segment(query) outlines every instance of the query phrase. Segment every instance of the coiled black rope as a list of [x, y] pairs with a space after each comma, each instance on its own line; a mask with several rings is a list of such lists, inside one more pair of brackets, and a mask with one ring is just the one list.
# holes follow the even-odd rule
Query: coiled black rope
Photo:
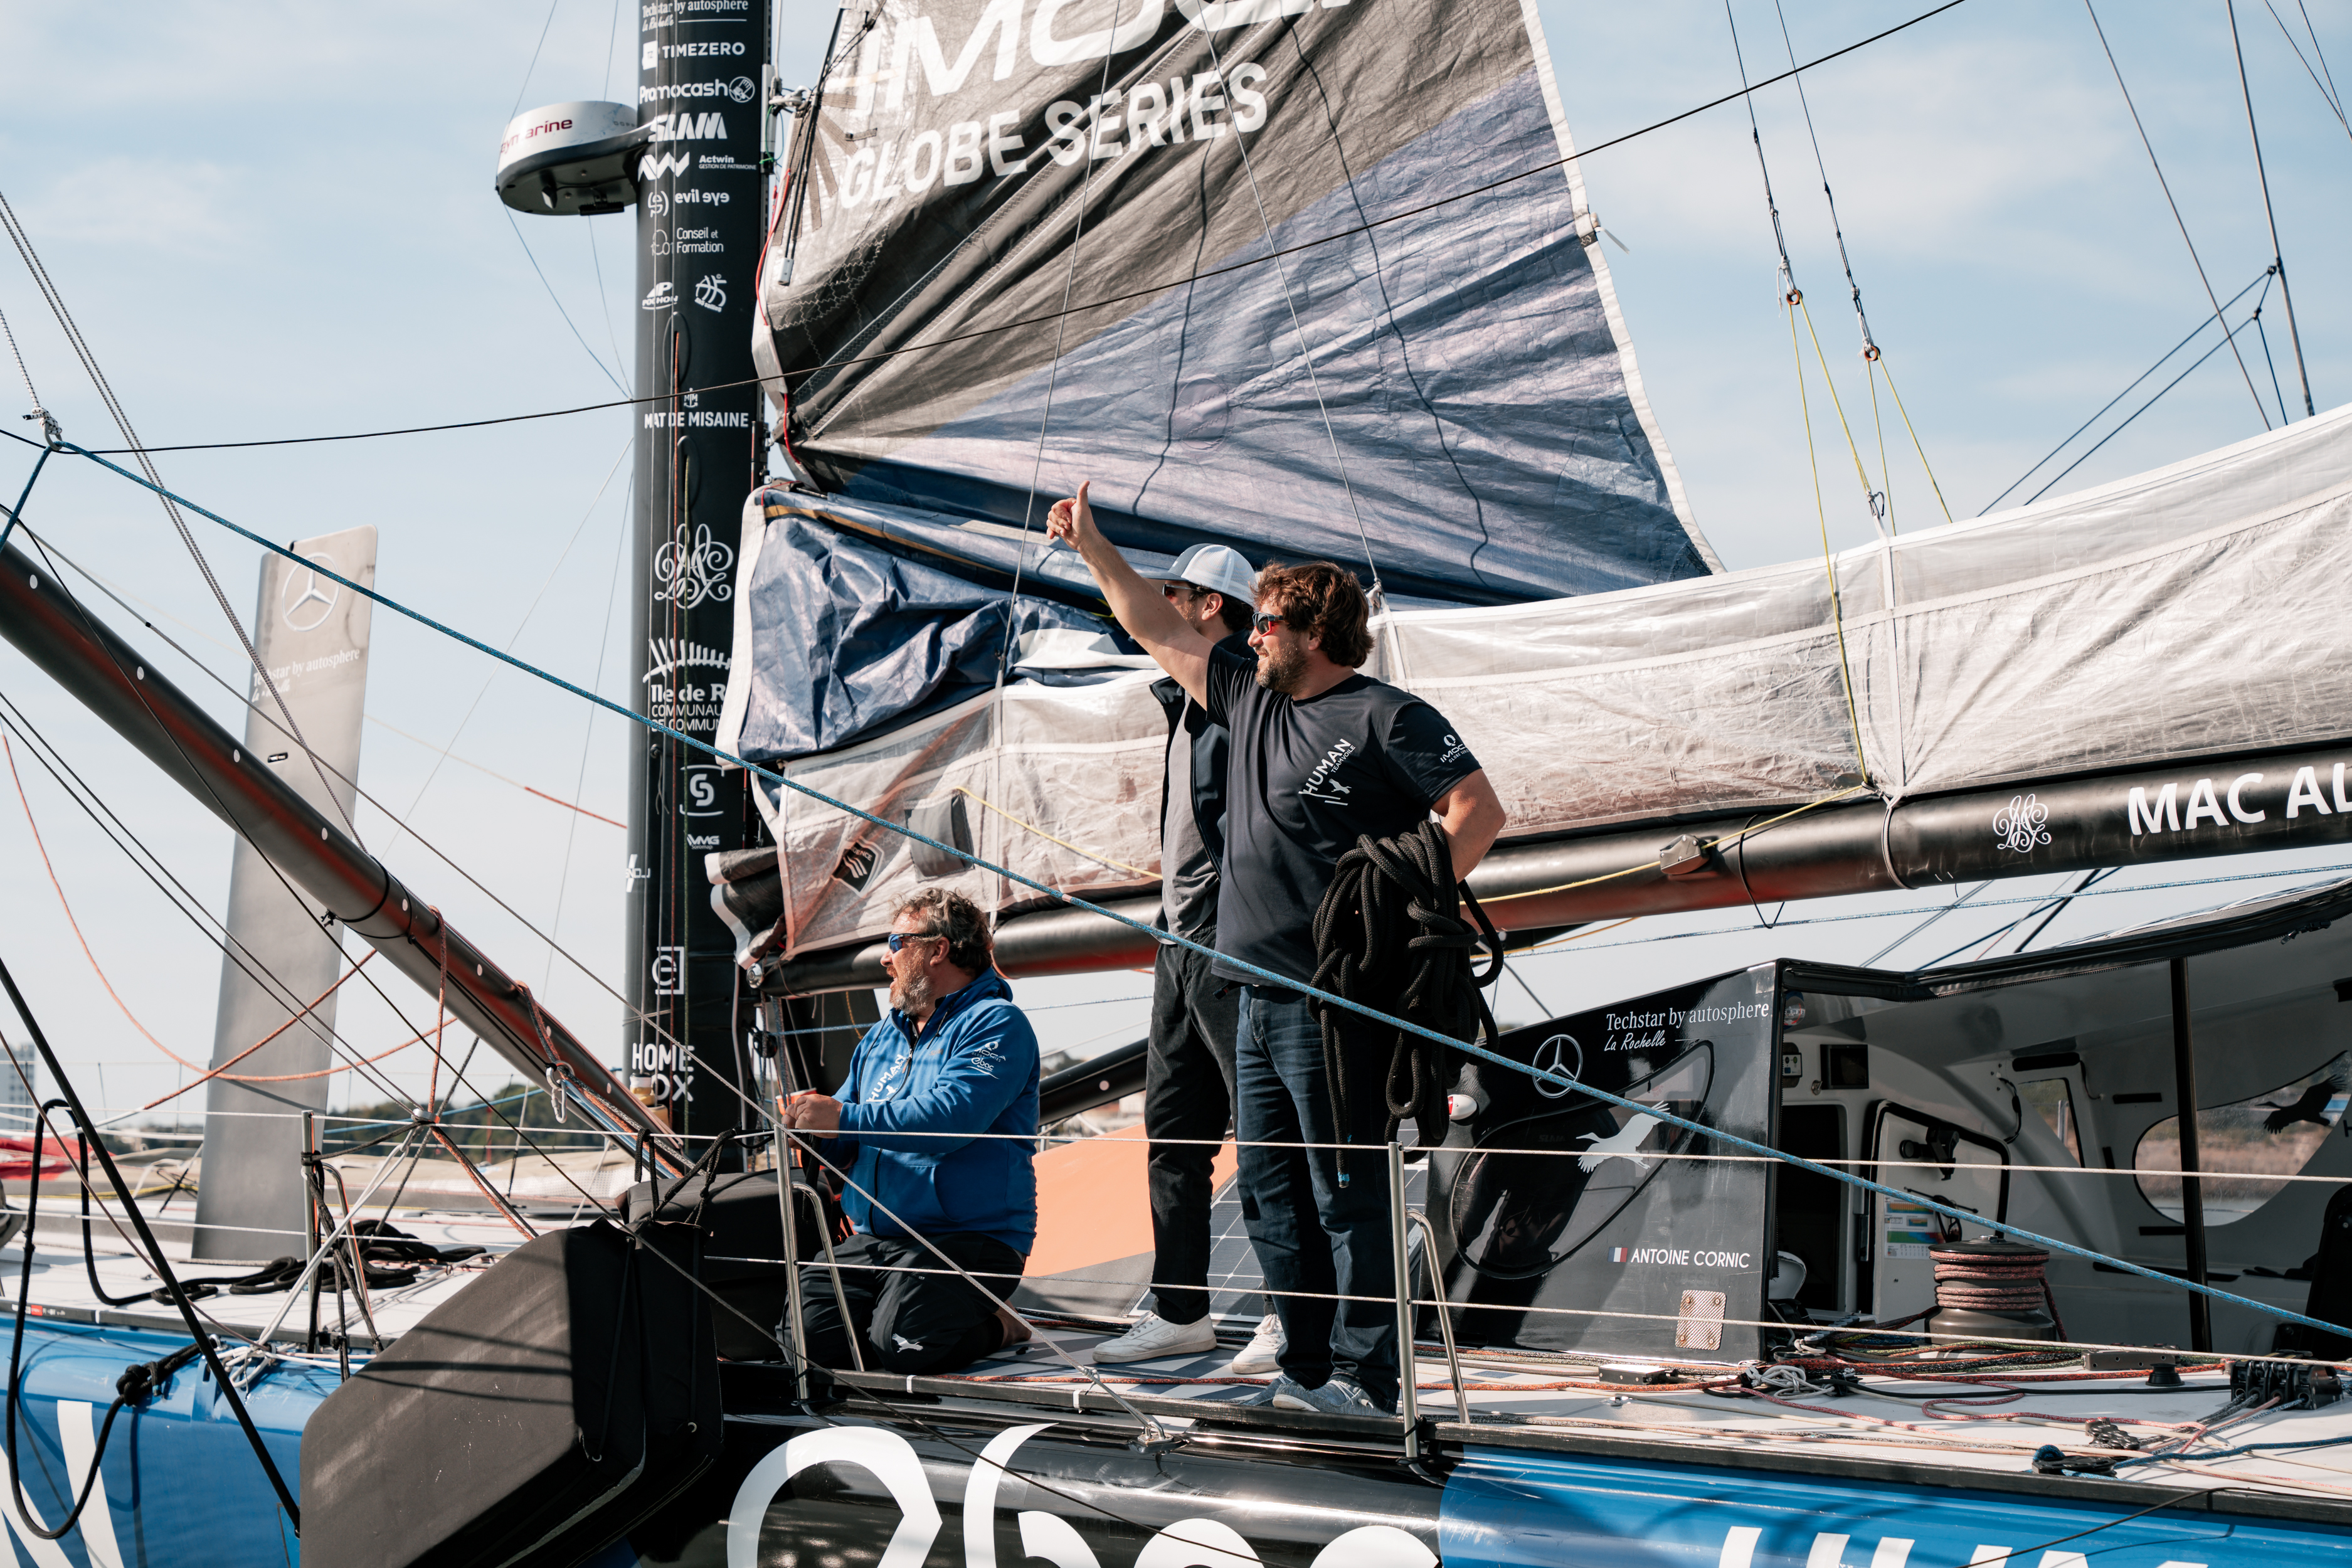
[[[1497, 1047], [1499, 1031], [1482, 991], [1501, 975], [1502, 941], [1469, 890], [1453, 874], [1451, 846], [1442, 827], [1432, 819], [1391, 839], [1363, 837], [1341, 858], [1313, 920], [1317, 988], [1464, 1040], [1483, 1036], [1490, 1047]], [[1415, 1120], [1420, 1147], [1441, 1141], [1447, 1122], [1447, 1096], [1459, 1069], [1459, 1054], [1415, 1033], [1369, 1025], [1360, 1016], [1319, 1000], [1317, 1005], [1337, 1133], [1342, 1144], [1392, 1142], [1404, 1117]], [[1492, 956], [1485, 973], [1475, 973], [1471, 953], [1483, 944]], [[1383, 1113], [1377, 1140], [1371, 1138], [1374, 1102]], [[1367, 1079], [1380, 1072], [1377, 1102]], [[1346, 1151], [1338, 1156], [1341, 1180], [1346, 1180]], [[1460, 918], [1465, 904], [1476, 925]]]

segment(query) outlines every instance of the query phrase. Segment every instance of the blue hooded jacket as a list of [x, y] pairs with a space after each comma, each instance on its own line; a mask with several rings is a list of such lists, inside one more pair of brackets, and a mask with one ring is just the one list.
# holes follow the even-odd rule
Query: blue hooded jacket
[[1036, 1185], [1033, 1164], [1039, 1109], [1040, 1053], [1031, 1024], [1013, 1002], [1009, 983], [992, 970], [940, 1002], [921, 1037], [903, 1012], [894, 1010], [862, 1038], [838, 1097], [843, 1106], [835, 1160], [846, 1166], [856, 1188], [845, 1194], [845, 1209], [857, 1230], [887, 1237], [977, 1233], [992, 1236], [1024, 1257], [1034, 1248], [1036, 1226]]

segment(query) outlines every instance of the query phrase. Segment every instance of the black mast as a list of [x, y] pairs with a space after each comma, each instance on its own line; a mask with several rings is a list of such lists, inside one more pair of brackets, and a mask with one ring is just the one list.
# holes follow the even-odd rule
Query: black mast
[[[638, 405], [633, 554], [633, 691], [642, 712], [702, 740], [715, 735], [728, 676], [733, 617], [733, 572], [742, 500], [764, 471], [762, 432], [750, 344], [763, 219], [762, 87], [769, 31], [767, 0], [648, 0], [641, 8], [639, 123], [655, 129], [638, 172], [636, 371]], [[681, 743], [648, 732], [631, 741], [626, 1059], [630, 1074], [654, 1076], [679, 1131], [708, 1135], [740, 1124], [743, 1103], [730, 1088], [748, 1085], [742, 1040], [753, 1016], [728, 930], [710, 908], [704, 856], [749, 845], [760, 830], [740, 771], [725, 771]]]

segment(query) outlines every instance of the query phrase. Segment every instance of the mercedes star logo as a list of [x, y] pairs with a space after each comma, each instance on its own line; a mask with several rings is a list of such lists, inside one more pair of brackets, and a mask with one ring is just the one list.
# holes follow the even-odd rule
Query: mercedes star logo
[[340, 585], [321, 577], [316, 566], [333, 567], [332, 560], [323, 554], [309, 558], [311, 563], [300, 565], [289, 572], [281, 591], [281, 613], [286, 625], [296, 632], [306, 632], [319, 626], [331, 615], [340, 598]]
[[[1572, 1079], [1580, 1079], [1582, 1063], [1580, 1047], [1573, 1037], [1562, 1034], [1551, 1037], [1538, 1046], [1530, 1064], [1539, 1071]], [[1548, 1099], [1564, 1098], [1574, 1090], [1539, 1079], [1533, 1084], [1538, 1095]]]

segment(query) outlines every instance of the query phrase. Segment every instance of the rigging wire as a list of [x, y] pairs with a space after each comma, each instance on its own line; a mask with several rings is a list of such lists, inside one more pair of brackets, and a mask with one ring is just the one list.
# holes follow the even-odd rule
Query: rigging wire
[[[622, 447], [581, 520], [518, 623], [507, 644], [510, 649], [519, 642], [593, 516], [623, 463], [634, 448], [634, 433]], [[492, 686], [497, 673], [494, 669], [475, 695], [450, 738], [450, 746], [455, 747]], [[405, 816], [414, 816], [436, 777], [442, 762], [451, 754], [448, 750], [436, 748], [442, 752], [410, 801]], [[404, 832], [409, 831], [403, 817], [394, 817]]]
[[[669, 742], [744, 768], [749, 773], [877, 828], [960, 858], [989, 873], [1076, 909], [1095, 913], [1143, 935], [1158, 935], [1141, 921], [1053, 888], [1003, 866], [946, 845], [906, 824], [893, 822], [643, 714], [639, 714], [516, 658], [337, 574], [323, 574], [370, 599], [591, 703], [602, 706]], [[1256, 983], [1284, 985], [1391, 1028], [1425, 1038], [1462, 1054], [1673, 1125], [1747, 1152], [1798, 1167], [1856, 1188], [1908, 1202], [1962, 1224], [1974, 1217], [1957, 1208], [1723, 1131], [1565, 1076], [1509, 1059], [1475, 1043], [1452, 1039], [1431, 1029], [1257, 966], [1226, 957], [1223, 961]], [[2015, 1238], [2074, 1256], [2088, 1258], [2168, 1287], [2341, 1335], [2351, 1331], [2275, 1306], [2164, 1274], [2154, 1268], [2011, 1226]], [[172, 499], [264, 549], [289, 555], [292, 552], [181, 497]], [[65, 447], [131, 482], [161, 489], [159, 485], [68, 443]], [[1187, 938], [1168, 935], [1161, 939], [1212, 957], [1210, 951]]]
[[[573, 969], [629, 1010], [625, 996], [604, 980], [601, 972], [559, 943], [478, 879], [461, 864], [425, 837], [383, 802], [350, 778], [332, 769], [338, 781], [351, 786], [358, 797], [383, 813], [411, 838], [570, 964]], [[253, 714], [276, 729], [276, 723], [258, 704], [231, 685], [150, 620], [142, 617], [141, 623]], [[54, 574], [56, 562], [63, 562], [99, 588], [100, 592], [135, 616], [140, 613], [94, 574], [26, 527], [26, 531], [39, 545]], [[678, 1043], [650, 1015], [637, 1012], [635, 1022], [652, 1028], [671, 1044]]]
[[[204, 775], [189, 757], [173, 731], [154, 710], [152, 704], [145, 695], [145, 683], [132, 679], [131, 672], [122, 668], [119, 659], [110, 649], [107, 656], [113, 666], [117, 679], [131, 690], [140, 694], [139, 700], [142, 710], [150, 721], [167, 738], [189, 776], [198, 781], [204, 791], [203, 798], [213, 811], [225, 821], [232, 821], [236, 818], [209, 784], [203, 783]], [[28, 537], [32, 538], [50, 573], [50, 577], [81, 622], [86, 635], [89, 637], [93, 643], [102, 647], [108, 645], [78, 595], [74, 594], [38, 538], [26, 530]], [[302, 901], [302, 896], [287, 875], [268, 855], [258, 855], [259, 860], [287, 896], [299, 903]], [[401, 1008], [375, 980], [373, 975], [363, 974], [362, 978], [369, 988], [404, 1025], [415, 1029]], [[350, 582], [331, 571], [307, 562], [293, 551], [290, 545], [280, 546], [264, 542], [269, 551], [285, 558], [301, 563], [311, 569], [347, 585]], [[110, 470], [140, 485], [151, 487], [172, 500], [175, 505], [189, 504], [165, 491], [156, 481], [145, 479], [116, 465], [104, 464]], [[268, 980], [263, 981], [257, 975], [257, 981], [289, 1005], [299, 1005], [299, 995], [271, 974]], [[322, 923], [317, 929], [321, 938], [333, 946], [340, 959], [342, 952], [339, 936]], [[106, 808], [106, 816], [120, 824], [121, 818], [110, 808]], [[146, 851], [144, 845], [140, 844], [141, 851], [152, 858], [152, 851]], [[129, 835], [126, 827], [125, 832], [134, 843], [138, 842], [134, 835]], [[404, 1099], [394, 1087], [391, 1093]], [[170, 878], [175, 886], [182, 886], [175, 878]], [[275, 728], [277, 721], [272, 719], [268, 721]], [[210, 921], [209, 911], [205, 912], [205, 920]], [[265, 965], [262, 973], [268, 973]], [[191, 904], [195, 903], [191, 894]]]
[[519, 86], [517, 98], [509, 116], [520, 115], [521, 102], [528, 90], [529, 83], [534, 73], [561, 0], [551, 0], [549, 11], [542, 26], [542, 29], [521, 82]]
[[2273, 268], [2277, 276], [2308, 418], [2316, 415], [2303, 356], [2278, 233], [2234, 10], [2234, 0], [2225, 0], [2225, 9], [2230, 24], [2235, 59], [2247, 116], [2249, 132], [2267, 225], [2273, 250]]
[[[1055, 347], [1049, 364], [1031, 477], [1024, 500], [1021, 536], [1011, 588], [1012, 600], [1001, 645], [995, 679], [995, 695], [1000, 702], [1020, 617], [1023, 583], [1054, 401], [1085, 226], [1094, 158], [1088, 154], [1082, 167], [1061, 308], [1056, 316]], [[1114, 0], [1111, 26], [1105, 34], [1105, 48], [1097, 96], [1082, 119], [1090, 130], [1079, 144], [1083, 151], [1098, 126], [1123, 13], [1123, 0]], [[1001, 746], [1003, 722], [1000, 713], [991, 726], [995, 746]], [[1076, 121], [1064, 130], [1076, 129]]]
[[[2226, 331], [2223, 339], [2189, 365], [2066, 468], [2027, 499], [2026, 506], [2037, 500], [2131, 425], [2138, 417], [2225, 346], [2233, 346], [2235, 335], [2258, 317], [2250, 316], [2247, 321]], [[2260, 307], [2259, 300], [2255, 310], [2258, 316]]]
[[[2201, 318], [2195, 327], [2147, 369], [1982, 508], [1976, 516], [1985, 516], [2090, 427], [2202, 332], [2205, 327], [2222, 319], [2218, 312]], [[2268, 268], [2221, 305], [2223, 310], [2236, 304], [2248, 292], [2262, 285], [2271, 275]]]
[[[2222, 310], [2161, 167], [2097, 16], [2092, 0], [2083, 0], [2142, 144], [2147, 152], [2170, 212], [2216, 317]], [[2230, 346], [2266, 432], [2272, 427], [2248, 369], [2232, 342]]]
[[[578, 343], [602, 374], [626, 397], [628, 390], [614, 373], [590, 346], [554, 289], [520, 228], [513, 209], [503, 207], [507, 221], [551, 302]], [[603, 295], [600, 258], [597, 265], [600, 300]], [[607, 303], [607, 323], [610, 328], [609, 301]], [[591, 240], [593, 251], [593, 228]]]
[[[1945, 0], [1923, 13], [1785, 71], [1561, 158], [1549, 160], [1486, 183], [1267, 253], [1139, 289], [1093, 299], [1070, 309], [1074, 314], [1171, 291], [1312, 249], [1465, 201], [1644, 137], [1885, 40], [1965, 4], [1967, 0]], [[667, 393], [521, 415], [323, 436], [138, 447], [144, 454], [325, 443], [488, 427], [668, 400]], [[1058, 316], [1049, 313], [973, 330], [926, 342], [829, 361], [782, 374], [797, 377], [912, 354], [1054, 321]], [[760, 376], [687, 389], [708, 393], [764, 384]], [[77, 449], [85, 457], [132, 456], [132, 448]], [[0, 435], [34, 446], [10, 431]], [[879, 10], [866, 13], [868, 27]]]
[[[2309, 59], [2305, 58], [2302, 47], [2271, 0], [2264, 0], [2264, 5], [2331, 112], [2352, 135], [2352, 120], [2347, 120], [2341, 100], [2333, 89], [2332, 74], [2323, 82], [2320, 70], [2315, 70]], [[2315, 56], [2317, 52], [2317, 41], [2315, 30], [2311, 35]], [[2307, 9], [2303, 14], [2307, 29], [2310, 26]], [[2325, 58], [2320, 56], [2322, 71], [2326, 68]]]
[[0, 195], [0, 219], [49, 309], [142, 471], [154, 485], [164, 511], [238, 638], [257, 676], [286, 719], [286, 726], [310, 763], [321, 787], [356, 842], [364, 843], [350, 814], [326, 783], [320, 758], [303, 736], [275, 679], [266, 666], [170, 494], [161, 488], [160, 477], [97, 360], [5, 195]]
[[[1330, 451], [1334, 467], [1357, 530], [1371, 581], [1370, 586], [1377, 606], [1385, 607], [1385, 593], [1360, 509], [1319, 383], [1312, 348], [1297, 314], [1294, 292], [1278, 254], [1270, 258], [1284, 300]], [[1261, 225], [1262, 237], [1270, 253], [1276, 249], [1271, 223], [1248, 149], [1248, 138], [1238, 134], [1234, 139]], [[1213, 65], [1222, 77], [1224, 68], [1213, 28], [1202, 28]], [[1289, 31], [1303, 58], [1303, 47], [1297, 45], [1295, 22]], [[1332, 127], [1335, 144], [1338, 139], [1336, 121]]]
[[[203, 1074], [197, 1081], [226, 1074], [226, 1068], [249, 1055], [308, 1015], [351, 977], [360, 972], [355, 964], [315, 1000], [299, 1006], [287, 1025], [220, 1068], [206, 1071], [201, 1065], [181, 1057], [150, 1031], [131, 1012], [97, 959], [68, 900], [34, 816], [14, 762], [13, 749], [7, 747], [5, 737], [0, 737], [0, 749], [5, 749], [7, 763], [41, 862], [59, 902], [67, 921], [92, 970], [116, 1007], [143, 1038], [179, 1066]], [[244, 1083], [276, 1081], [329, 1076], [333, 1073], [364, 1068], [415, 1043], [417, 1039], [412, 1038], [376, 1057], [353, 1061], [344, 1068], [332, 1068], [323, 1073], [308, 1073], [263, 1077], [248, 1075], [226, 1075], [230, 1081]], [[276, 975], [271, 974], [270, 984], [289, 996], [294, 995]], [[175, 1095], [194, 1087], [193, 1083], [174, 1091]], [[340, 1042], [331, 1035], [328, 1039], [331, 1047]], [[0, 720], [12, 731], [16, 724]], [[314, 1029], [325, 1027], [314, 1020]]]
[[[1890, 533], [1895, 531], [1891, 501], [1891, 481], [1876, 395], [1876, 376], [1885, 372], [1890, 392], [1901, 412], [1901, 401], [1895, 390], [1891, 371], [1884, 365], [1884, 352], [1871, 331], [1850, 258], [1801, 75], [1793, 79], [1822, 184], [1862, 342], [1861, 353], [1869, 371], [1874, 424], [1877, 426], [1881, 479]], [[1955, 521], [1920, 442], [1904, 410], [1903, 420], [1948, 522]], [[1781, 0], [1773, 0], [1790, 65], [1796, 67], [1797, 59]]]

